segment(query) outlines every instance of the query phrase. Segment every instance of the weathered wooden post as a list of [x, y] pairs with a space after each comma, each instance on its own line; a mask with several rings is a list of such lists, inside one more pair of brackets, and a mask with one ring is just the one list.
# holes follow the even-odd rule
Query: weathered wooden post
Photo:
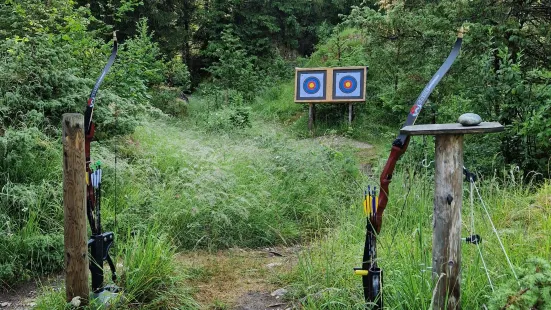
[[310, 133], [313, 133], [315, 122], [315, 104], [313, 103], [309, 103], [309, 111], [308, 128]]
[[354, 116], [354, 110], [353, 103], [349, 103], [348, 106], [348, 119], [349, 127], [350, 125], [351, 127]]
[[459, 123], [451, 124], [421, 125], [406, 126], [399, 132], [409, 135], [432, 135], [436, 136], [435, 151], [435, 186], [434, 201], [432, 262], [433, 280], [437, 283], [433, 295], [433, 309], [438, 310], [445, 309], [449, 310], [460, 309], [461, 227], [463, 156], [463, 134], [480, 134], [503, 131], [503, 126], [494, 122], [483, 123], [476, 126], [463, 126]]
[[81, 297], [82, 304], [87, 303], [89, 297], [88, 276], [87, 240], [86, 219], [86, 207], [85, 203], [86, 195], [85, 171], [84, 128], [84, 117], [80, 114], [72, 113], [63, 115], [63, 160], [64, 224], [65, 267], [66, 273], [66, 297], [68, 302], [77, 296]]

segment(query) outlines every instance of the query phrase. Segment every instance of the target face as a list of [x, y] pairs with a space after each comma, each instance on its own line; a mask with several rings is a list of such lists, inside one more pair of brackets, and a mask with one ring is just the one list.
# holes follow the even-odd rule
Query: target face
[[301, 71], [297, 72], [297, 83], [296, 87], [297, 91], [295, 101], [305, 100], [326, 100], [326, 82], [327, 72], [324, 70], [320, 70], [318, 71]]
[[353, 99], [364, 100], [365, 68], [361, 68], [357, 69], [333, 69], [333, 99]]

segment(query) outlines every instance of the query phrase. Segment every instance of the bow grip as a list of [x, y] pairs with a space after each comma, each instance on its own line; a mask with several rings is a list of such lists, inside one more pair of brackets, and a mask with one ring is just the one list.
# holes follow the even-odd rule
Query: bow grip
[[375, 218], [374, 224], [377, 234], [379, 233], [381, 228], [382, 222], [382, 216], [385, 209], [388, 201], [389, 185], [391, 182], [393, 173], [397, 162], [400, 158], [405, 152], [409, 143], [410, 137], [408, 136], [405, 141], [404, 145], [397, 145], [395, 142], [393, 145], [389, 157], [383, 170], [380, 177], [380, 192], [379, 196], [377, 212]]

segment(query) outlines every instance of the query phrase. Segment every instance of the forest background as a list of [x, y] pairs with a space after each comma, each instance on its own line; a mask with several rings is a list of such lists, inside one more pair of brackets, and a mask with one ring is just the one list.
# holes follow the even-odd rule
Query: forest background
[[[212, 249], [236, 246], [252, 247], [303, 240], [304, 233], [335, 227], [333, 206], [352, 203], [357, 173], [348, 156], [332, 151], [314, 160], [306, 160], [307, 148], [286, 146], [285, 140], [306, 138], [304, 107], [292, 102], [294, 67], [369, 65], [366, 103], [357, 106], [357, 115], [352, 127], [343, 118], [344, 106], [321, 106], [316, 135], [337, 134], [374, 143], [391, 141], [416, 97], [446, 56], [461, 25], [467, 28], [461, 55], [446, 78], [438, 86], [420, 116], [419, 123], [455, 122], [459, 114], [469, 111], [480, 114], [484, 120], [498, 121], [507, 128], [504, 134], [468, 138], [465, 157], [468, 166], [484, 175], [513, 174], [532, 193], [549, 179], [551, 144], [551, 3], [533, 0], [413, 1], [308, 0], [286, 1], [234, 0], [160, 1], [140, 0], [61, 1], [5, 0], [0, 6], [0, 270], [0, 281], [5, 286], [63, 269], [62, 207], [60, 126], [62, 113], [83, 111], [87, 96], [109, 53], [114, 29], [121, 43], [118, 59], [102, 86], [94, 115], [99, 143], [95, 155], [105, 160], [107, 171], [114, 173], [114, 155], [121, 158], [118, 209], [120, 221], [116, 228], [113, 220], [117, 203], [113, 181], [106, 181], [105, 226], [124, 234], [131, 228], [151, 229], [157, 223], [168, 223], [157, 236], [168, 236], [174, 245], [159, 252], [200, 247]], [[235, 134], [238, 141], [243, 135], [257, 136], [255, 147], [268, 149], [287, 165], [287, 171], [303, 172], [300, 165], [311, 165], [310, 175], [283, 176], [276, 166], [266, 185], [278, 180], [281, 192], [291, 191], [293, 195], [268, 199], [283, 199], [279, 227], [266, 231], [275, 212], [254, 216], [252, 210], [243, 210], [237, 197], [218, 213], [194, 209], [193, 205], [212, 205], [224, 191], [209, 196], [201, 195], [182, 203], [180, 214], [167, 211], [175, 201], [159, 196], [160, 188], [177, 196], [182, 189], [169, 178], [195, 178], [199, 173], [191, 158], [172, 158], [160, 163], [134, 145], [153, 145], [147, 123], [161, 123], [183, 120], [184, 128], [194, 128], [208, 135]], [[430, 140], [412, 145], [410, 163], [432, 156]], [[275, 122], [284, 126], [286, 138], [264, 132], [263, 122]], [[223, 177], [208, 181], [197, 193], [213, 188], [234, 189]], [[149, 303], [159, 296], [143, 295], [144, 287], [137, 287], [134, 299]], [[262, 196], [241, 196], [251, 205], [264, 205], [267, 193]], [[234, 173], [246, 174], [249, 166], [236, 164]], [[328, 168], [347, 172], [336, 176], [324, 174]], [[316, 183], [294, 186], [306, 178], [316, 179]], [[191, 105], [180, 99], [182, 95], [197, 99]], [[146, 188], [147, 182], [158, 182], [159, 189]], [[186, 176], [172, 166], [187, 166]], [[123, 251], [130, 251], [137, 246], [130, 241]], [[244, 218], [241, 222], [232, 221], [232, 216]], [[313, 201], [303, 202], [304, 195]]]

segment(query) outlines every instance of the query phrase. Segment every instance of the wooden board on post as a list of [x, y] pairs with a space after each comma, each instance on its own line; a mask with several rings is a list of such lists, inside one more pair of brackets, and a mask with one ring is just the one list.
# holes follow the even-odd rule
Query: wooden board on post
[[502, 124], [491, 122], [484, 122], [476, 126], [464, 126], [457, 124], [414, 125], [404, 127], [400, 130], [400, 134], [413, 135], [436, 135], [435, 154], [435, 186], [434, 201], [432, 265], [433, 279], [437, 282], [433, 295], [433, 309], [438, 310], [446, 309], [452, 310], [460, 309], [461, 257], [461, 218], [462, 196], [463, 156], [463, 134], [480, 134], [504, 131]]
[[86, 305], [89, 299], [88, 273], [87, 237], [86, 214], [86, 201], [85, 163], [86, 163], [84, 146], [84, 117], [80, 114], [73, 113], [69, 114], [64, 114], [62, 123], [63, 129], [63, 181], [64, 227], [65, 266], [66, 276], [66, 298], [68, 302], [77, 296], [81, 298], [81, 304]]

